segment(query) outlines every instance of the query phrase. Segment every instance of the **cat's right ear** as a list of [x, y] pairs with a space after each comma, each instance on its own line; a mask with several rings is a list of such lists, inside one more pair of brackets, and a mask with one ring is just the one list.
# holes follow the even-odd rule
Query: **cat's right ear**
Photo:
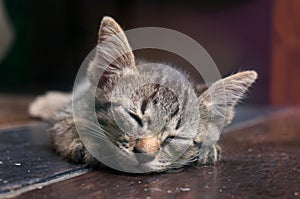
[[[254, 82], [257, 78], [257, 73], [254, 71], [244, 71], [230, 76], [226, 78], [220, 80], [211, 85], [208, 89], [201, 94], [199, 98], [201, 112], [205, 118], [205, 119], [210, 120], [218, 126], [223, 125], [228, 125], [233, 118], [234, 114], [234, 108], [239, 101], [243, 98], [248, 89]], [[213, 119], [209, 117], [214, 116]]]
[[87, 71], [89, 79], [92, 84], [96, 85], [100, 88], [104, 89], [108, 89], [112, 88], [115, 81], [120, 77], [123, 70], [128, 67], [131, 68], [135, 67], [135, 61], [133, 53], [131, 48], [126, 37], [125, 33], [116, 21], [110, 17], [104, 17], [101, 22], [101, 23], [98, 35], [98, 42], [95, 56], [89, 66]]

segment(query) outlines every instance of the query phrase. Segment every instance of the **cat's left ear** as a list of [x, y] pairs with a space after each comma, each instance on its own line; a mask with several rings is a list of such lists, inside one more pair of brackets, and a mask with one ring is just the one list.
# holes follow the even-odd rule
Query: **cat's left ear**
[[241, 100], [251, 85], [257, 78], [257, 73], [254, 71], [243, 71], [245, 72], [240, 72], [218, 81], [213, 84], [205, 91], [199, 96], [199, 101], [201, 114], [207, 117], [206, 119], [210, 120], [217, 125], [228, 125], [231, 121], [234, 115], [234, 108], [237, 103]]
[[108, 88], [112, 87], [113, 83], [120, 77], [123, 70], [128, 67], [130, 68], [135, 67], [135, 61], [133, 53], [131, 48], [126, 37], [125, 33], [116, 21], [110, 17], [104, 17], [101, 22], [101, 23], [98, 35], [98, 42], [95, 57], [88, 67], [88, 76], [91, 82], [101, 88]]

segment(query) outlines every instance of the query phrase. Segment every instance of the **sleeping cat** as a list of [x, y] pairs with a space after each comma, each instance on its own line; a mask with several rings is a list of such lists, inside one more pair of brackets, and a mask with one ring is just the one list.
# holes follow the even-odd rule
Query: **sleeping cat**
[[[124, 33], [118, 24], [110, 17], [104, 17], [100, 25], [97, 49], [94, 59], [89, 65], [87, 71], [87, 79], [79, 92], [79, 96], [73, 99], [73, 105], [79, 110], [86, 105], [84, 101], [86, 96], [90, 95], [95, 87], [95, 110], [99, 127], [90, 127], [96, 137], [104, 133], [112, 144], [116, 146], [124, 156], [146, 165], [149, 171], [165, 171], [175, 168], [180, 168], [186, 165], [195, 164], [199, 165], [216, 163], [220, 158], [220, 148], [216, 143], [219, 138], [221, 127], [228, 125], [234, 116], [234, 107], [247, 91], [250, 86], [258, 77], [255, 71], [240, 72], [218, 81], [209, 86], [203, 85], [188, 85], [182, 77], [168, 67], [151, 63], [151, 68], [145, 72], [142, 68], [146, 63], [136, 60]], [[29, 112], [33, 116], [48, 120], [50, 125], [48, 130], [53, 144], [57, 152], [62, 156], [72, 161], [86, 163], [92, 165], [102, 165], [88, 150], [77, 131], [72, 111], [72, 95], [56, 92], [50, 92], [44, 96], [38, 98], [30, 105]], [[169, 82], [168, 77], [175, 79], [171, 84], [176, 86], [176, 94], [169, 88], [156, 82]], [[116, 55], [112, 54], [119, 54], [118, 58], [112, 61], [107, 61]], [[182, 148], [186, 148], [179, 156], [175, 157]], [[138, 154], [144, 154], [144, 158], [139, 158]], [[192, 110], [193, 113], [187, 113], [187, 109]], [[115, 40], [108, 40], [113, 36]], [[191, 136], [191, 131], [196, 133]]]

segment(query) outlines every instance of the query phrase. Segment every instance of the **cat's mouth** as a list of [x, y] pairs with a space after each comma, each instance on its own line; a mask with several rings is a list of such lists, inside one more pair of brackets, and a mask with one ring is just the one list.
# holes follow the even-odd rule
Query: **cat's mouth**
[[137, 160], [140, 164], [144, 164], [152, 161], [155, 159], [155, 155], [153, 154], [139, 153], [135, 153], [135, 156]]

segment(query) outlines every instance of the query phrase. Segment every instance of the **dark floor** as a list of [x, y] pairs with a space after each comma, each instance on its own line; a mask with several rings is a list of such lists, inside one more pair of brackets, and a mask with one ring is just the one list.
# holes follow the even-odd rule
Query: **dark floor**
[[[279, 110], [267, 108], [241, 107], [238, 111], [234, 124], [228, 128], [222, 136], [220, 143], [223, 148], [223, 161], [214, 166], [189, 167], [177, 172], [147, 175], [137, 175], [120, 173], [109, 169], [90, 170], [84, 165], [69, 163], [54, 154], [49, 143], [49, 140], [45, 133], [45, 125], [40, 122], [33, 121], [22, 110], [26, 110], [25, 106], [29, 99], [18, 106], [10, 109], [9, 104], [14, 102], [9, 98], [11, 102], [6, 102], [5, 115], [1, 109], [0, 114], [7, 121], [0, 122], [0, 171], [0, 198], [10, 197], [25, 198], [150, 198], [265, 198], [273, 197], [280, 198], [300, 198], [300, 109], [292, 108]], [[15, 119], [10, 110], [15, 108], [21, 111]], [[0, 97], [0, 104], [3, 105], [3, 101]]]

